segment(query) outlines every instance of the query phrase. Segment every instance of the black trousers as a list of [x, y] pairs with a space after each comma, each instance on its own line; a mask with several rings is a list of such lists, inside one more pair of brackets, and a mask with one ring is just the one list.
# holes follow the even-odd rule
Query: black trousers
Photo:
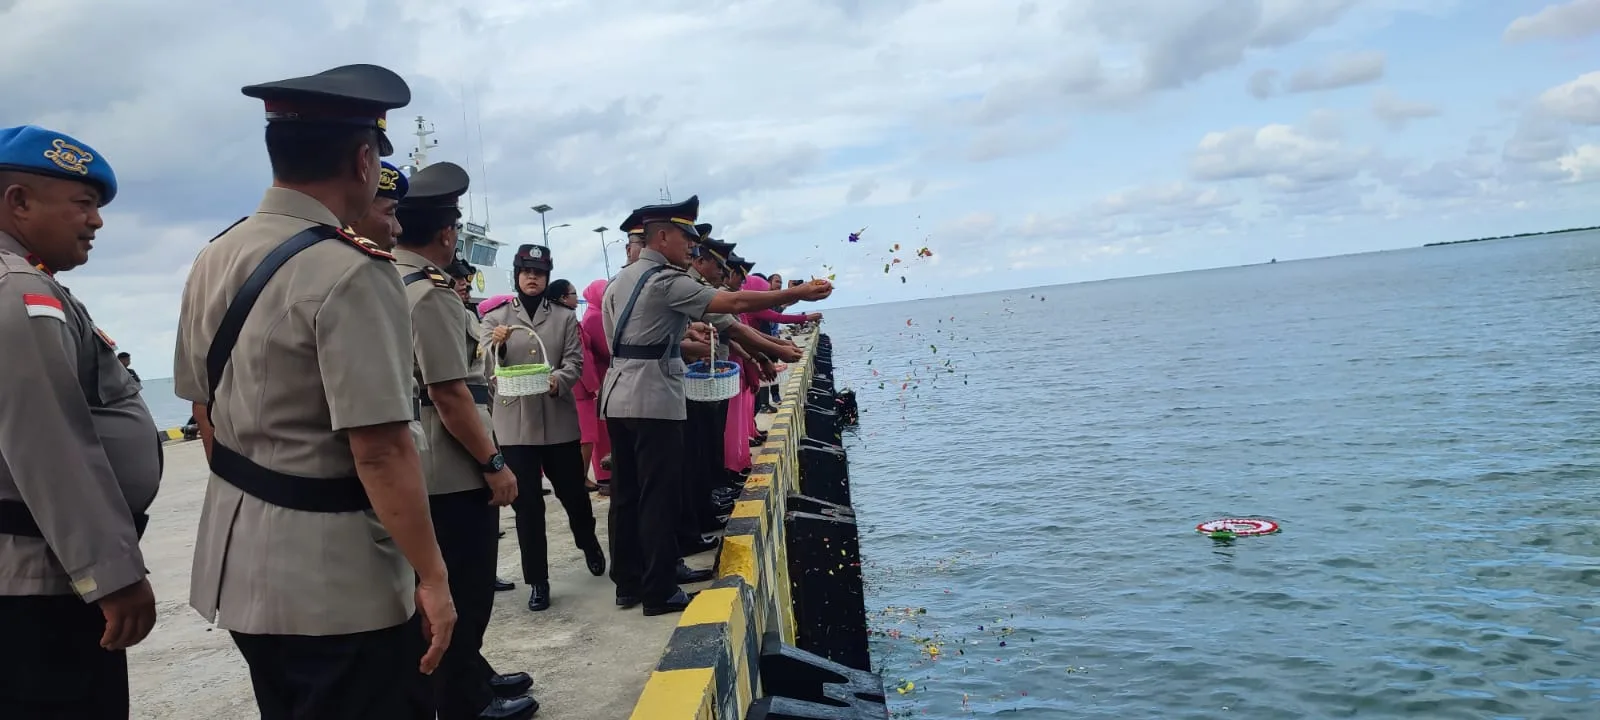
[[684, 463], [684, 421], [654, 419], [608, 418], [608, 429], [613, 445], [613, 475], [609, 527], [612, 558], [611, 574], [619, 596], [635, 597], [648, 604], [664, 603], [679, 590], [676, 581], [678, 545], [675, 533], [682, 506]]
[[544, 499], [540, 480], [542, 475], [549, 478], [554, 494], [565, 510], [574, 541], [580, 550], [599, 549], [600, 544], [595, 532], [595, 519], [589, 494], [585, 486], [586, 468], [583, 463], [580, 442], [573, 442], [539, 446], [525, 445], [509, 445], [501, 448], [507, 464], [518, 479], [518, 498], [513, 502], [524, 582], [548, 582], [548, 557]]
[[246, 659], [262, 720], [324, 720], [402, 718], [422, 718], [409, 687], [414, 687], [417, 670], [415, 653], [417, 627], [412, 622], [361, 633], [328, 636], [260, 635], [232, 632], [233, 640]]
[[52, 596], [0, 596], [0, 718], [12, 720], [127, 720], [130, 712], [126, 652], [108, 652], [98, 645], [106, 624], [99, 605], [86, 603], [74, 595]]
[[727, 402], [707, 403], [688, 401], [686, 405], [687, 419], [684, 426], [685, 462], [685, 475], [683, 485], [683, 510], [680, 517], [679, 536], [681, 542], [697, 542], [701, 533], [712, 528], [713, 512], [711, 493], [725, 476], [723, 469], [723, 437], [717, 422], [719, 412], [725, 428], [727, 408]]
[[449, 588], [456, 606], [458, 618], [451, 644], [431, 679], [440, 720], [476, 717], [494, 698], [482, 669], [481, 649], [494, 604], [493, 584], [497, 562], [498, 511], [489, 503], [491, 495], [487, 487], [469, 491], [430, 496], [430, 512], [443, 559], [449, 574]]

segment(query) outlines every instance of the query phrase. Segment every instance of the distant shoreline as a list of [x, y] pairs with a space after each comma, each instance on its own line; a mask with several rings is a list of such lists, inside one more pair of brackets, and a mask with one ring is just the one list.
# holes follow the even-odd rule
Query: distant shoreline
[[1596, 230], [1600, 230], [1600, 226], [1591, 226], [1548, 231], [1520, 233], [1516, 234], [1459, 240], [1434, 242], [1424, 244], [1423, 247], [1432, 247], [1497, 240], [1530, 237]]

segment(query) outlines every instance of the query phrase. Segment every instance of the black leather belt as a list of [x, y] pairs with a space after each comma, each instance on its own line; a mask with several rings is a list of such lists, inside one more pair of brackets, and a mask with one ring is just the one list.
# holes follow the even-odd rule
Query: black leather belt
[[[474, 404], [479, 405], [487, 405], [492, 404], [492, 395], [488, 386], [484, 385], [477, 385], [469, 384], [467, 387], [473, 399]], [[420, 397], [420, 406], [427, 407], [431, 407], [435, 405], [425, 388]]]
[[655, 360], [681, 357], [681, 347], [676, 344], [669, 346], [663, 343], [659, 344], [643, 345], [620, 344], [613, 350], [612, 357], [620, 359]]
[[358, 477], [314, 478], [290, 475], [265, 468], [214, 440], [211, 469], [221, 479], [248, 494], [272, 505], [300, 511], [326, 513], [340, 513], [361, 511], [371, 508], [371, 503]]
[[[0, 500], [0, 534], [40, 538], [45, 537], [25, 503], [15, 500]], [[150, 517], [143, 513], [132, 513], [137, 535], [142, 538]]]

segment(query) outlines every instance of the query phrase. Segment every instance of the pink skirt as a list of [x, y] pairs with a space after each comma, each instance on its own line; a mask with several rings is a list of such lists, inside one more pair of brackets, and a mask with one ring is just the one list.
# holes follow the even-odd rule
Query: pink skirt
[[751, 468], [749, 423], [753, 422], [754, 398], [750, 393], [742, 391], [728, 401], [728, 415], [724, 440], [724, 464], [726, 469], [738, 472]]
[[586, 399], [582, 398], [575, 400], [580, 428], [581, 443], [596, 443], [599, 435], [605, 433], [600, 424], [597, 400], [591, 397]]
[[601, 460], [612, 451], [606, 422], [599, 415], [597, 398], [589, 398], [576, 400], [580, 427], [580, 442], [594, 445], [590, 465], [596, 482], [608, 482], [612, 474], [601, 467]]

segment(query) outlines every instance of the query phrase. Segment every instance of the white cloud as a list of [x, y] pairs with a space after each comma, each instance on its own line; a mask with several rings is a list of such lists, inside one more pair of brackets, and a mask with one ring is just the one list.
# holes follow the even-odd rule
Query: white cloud
[[1600, 125], [1600, 71], [1587, 73], [1571, 81], [1547, 90], [1540, 95], [1538, 101], [1542, 109], [1554, 116], [1575, 123], [1587, 125]]
[[1503, 39], [1508, 42], [1516, 43], [1542, 39], [1561, 40], [1573, 40], [1600, 33], [1600, 0], [1570, 0], [1564, 3], [1550, 5], [1533, 14], [1516, 18], [1503, 32]]
[[1405, 100], [1387, 88], [1378, 90], [1374, 95], [1372, 102], [1372, 112], [1379, 120], [1392, 130], [1402, 130], [1411, 120], [1434, 117], [1440, 114], [1440, 109], [1434, 105], [1421, 102]]
[[[919, 0], [746, 0], [732, 4], [678, 0], [527, 3], [514, 0], [290, 0], [270, 5], [232, 0], [0, 0], [0, 89], [9, 118], [55, 127], [87, 141], [116, 166], [123, 185], [90, 265], [66, 278], [151, 378], [162, 375], [185, 267], [208, 237], [253, 209], [268, 178], [260, 106], [238, 94], [239, 86], [355, 62], [385, 62], [409, 80], [415, 101], [390, 119], [401, 157], [411, 147], [410, 119], [422, 114], [438, 126], [441, 145], [431, 158], [461, 162], [474, 173], [474, 217], [492, 219], [492, 236], [511, 245], [539, 239], [539, 219], [529, 205], [552, 204], [551, 224], [570, 223], [549, 237], [563, 274], [577, 281], [601, 273], [600, 241], [588, 228], [610, 225], [669, 185], [675, 197], [700, 194], [703, 217], [752, 260], [806, 274], [833, 263], [842, 279], [882, 280], [877, 255], [839, 251], [846, 232], [872, 223], [874, 239], [937, 244], [904, 286], [974, 268], [961, 249], [1031, 252], [1007, 261], [1123, 262], [1198, 238], [1244, 231], [1266, 218], [1353, 212], [1374, 199], [1383, 149], [1351, 143], [1334, 114], [1318, 113], [1292, 125], [1272, 116], [1273, 103], [1231, 103], [1250, 68], [1302, 68], [1294, 73], [1257, 69], [1246, 85], [1256, 97], [1369, 82], [1389, 69], [1373, 32], [1410, 13], [1448, 20], [1449, 0]], [[1381, 178], [1442, 199], [1507, 178], [1540, 183], [1574, 179], [1574, 123], [1595, 122], [1587, 96], [1576, 87], [1540, 100], [1543, 116], [1514, 128], [1470, 129], [1501, 154], [1478, 154], [1493, 178], [1447, 157], [1417, 158]], [[1394, 95], [1320, 97], [1397, 125], [1437, 109], [1405, 98], [1427, 92], [1429, 102], [1468, 107], [1456, 97], [1399, 81], [1429, 68], [1396, 68]], [[1206, 135], [1188, 157], [1169, 142], [1228, 127]], [[1331, 48], [1374, 48], [1354, 55], [1324, 55]]]
[[1600, 145], [1592, 144], [1586, 144], [1576, 148], [1570, 153], [1557, 160], [1557, 165], [1568, 174], [1570, 180], [1574, 182], [1593, 182], [1600, 181]]
[[1292, 93], [1325, 91], [1369, 83], [1383, 78], [1386, 66], [1386, 55], [1381, 51], [1368, 51], [1338, 54], [1325, 58], [1314, 64], [1301, 68], [1291, 75], [1287, 84], [1287, 90]]

